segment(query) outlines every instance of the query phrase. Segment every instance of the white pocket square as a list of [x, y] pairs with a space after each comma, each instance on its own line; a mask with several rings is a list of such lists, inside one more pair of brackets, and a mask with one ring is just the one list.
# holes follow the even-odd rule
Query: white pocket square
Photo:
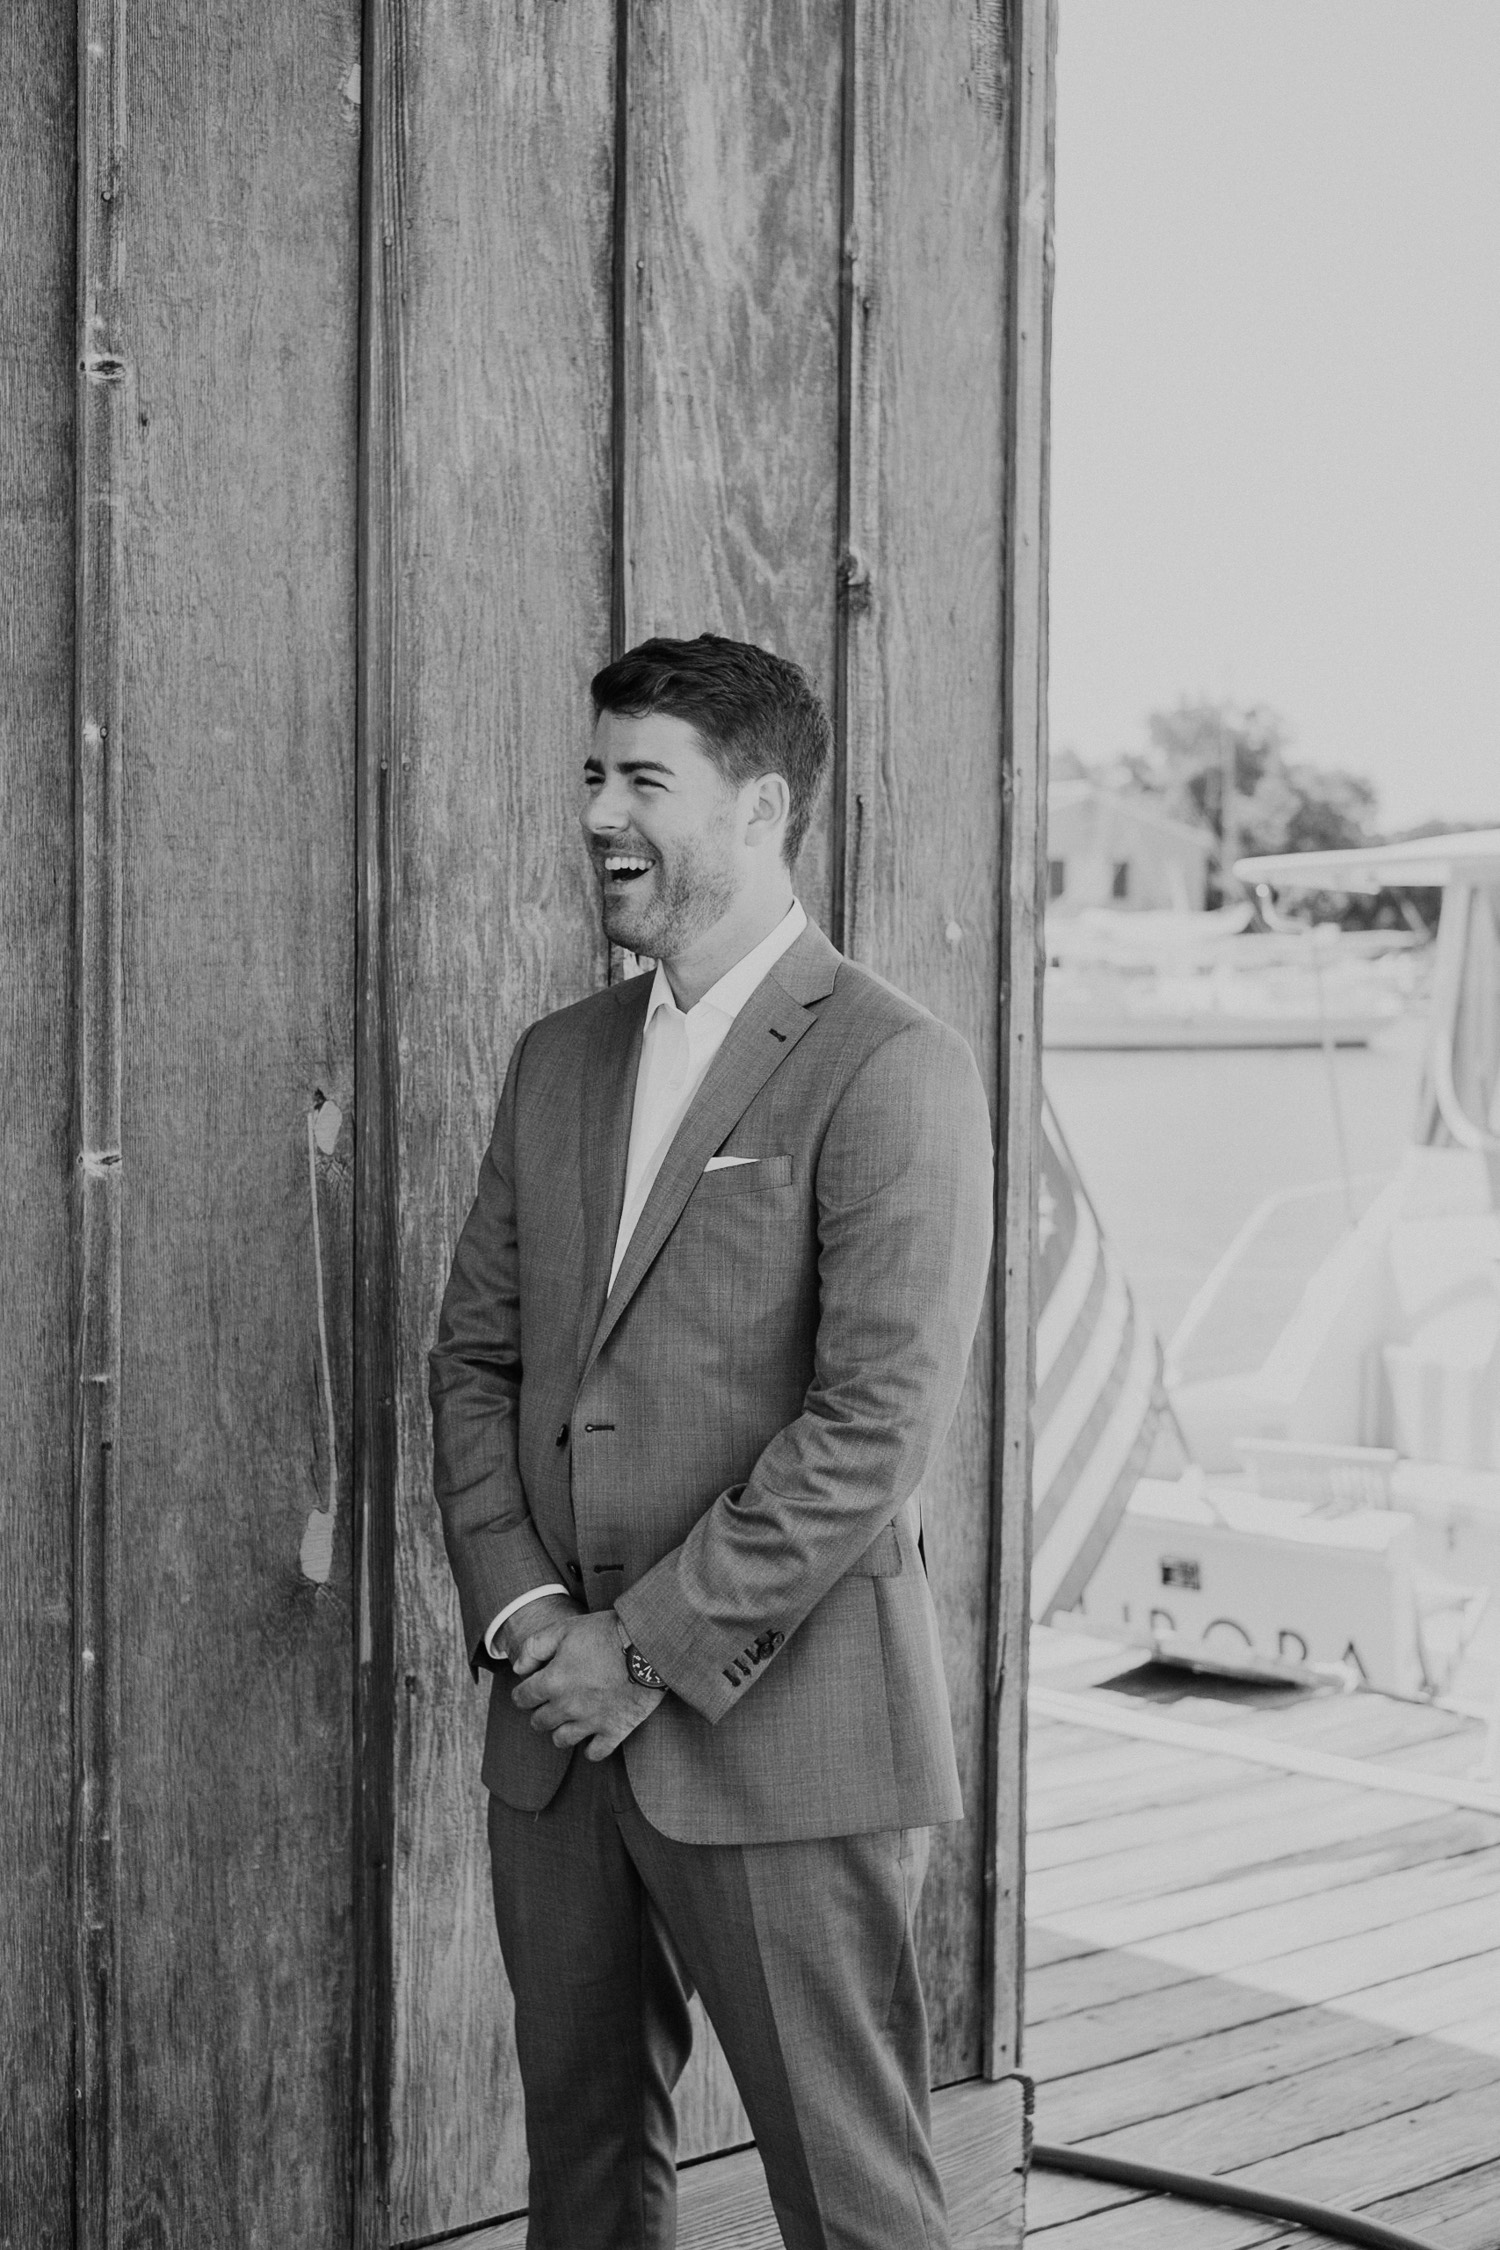
[[709, 1159], [704, 1168], [706, 1173], [729, 1168], [759, 1163], [760, 1158], [741, 1156], [716, 1156]]

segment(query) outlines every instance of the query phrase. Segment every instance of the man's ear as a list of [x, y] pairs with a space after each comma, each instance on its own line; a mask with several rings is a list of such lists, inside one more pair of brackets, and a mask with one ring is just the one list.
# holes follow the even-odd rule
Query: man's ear
[[773, 770], [745, 785], [744, 799], [748, 814], [744, 840], [753, 848], [780, 847], [790, 810], [790, 790], [785, 777]]

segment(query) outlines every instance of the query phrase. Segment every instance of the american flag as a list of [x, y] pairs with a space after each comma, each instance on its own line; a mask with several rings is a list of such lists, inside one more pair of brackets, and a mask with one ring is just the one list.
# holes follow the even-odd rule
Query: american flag
[[1150, 1326], [1137, 1312], [1122, 1269], [1104, 1235], [1051, 1106], [1044, 1099], [1040, 1202], [1040, 1312], [1037, 1331], [1033, 1498], [1032, 1617], [1039, 1622], [1076, 1607], [1143, 1471], [1166, 1404], [1160, 1348]]

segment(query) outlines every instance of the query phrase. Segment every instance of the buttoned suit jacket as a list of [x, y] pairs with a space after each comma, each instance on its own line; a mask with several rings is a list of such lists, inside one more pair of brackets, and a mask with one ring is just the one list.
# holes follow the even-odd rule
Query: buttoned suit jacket
[[[983, 1299], [993, 1230], [989, 1113], [971, 1053], [958, 1034], [835, 950], [811, 924], [777, 962], [737, 1016], [672, 1142], [610, 1288], [650, 976], [614, 985], [535, 1023], [517, 1043], [446, 1292], [431, 1366], [435, 1483], [471, 1664], [483, 1665], [485, 1631], [508, 1602], [558, 1579], [592, 1610], [614, 1606], [671, 1691], [622, 1747], [632, 1791], [653, 1826], [685, 1842], [754, 1843], [946, 1822], [962, 1812], [934, 1606], [919, 1545], [921, 1484], [955, 1412]], [[482, 1779], [494, 1794], [523, 1811], [545, 1806], [569, 1762], [511, 1703], [505, 1667], [492, 1685]], [[754, 1161], [706, 1170], [715, 1155]]]

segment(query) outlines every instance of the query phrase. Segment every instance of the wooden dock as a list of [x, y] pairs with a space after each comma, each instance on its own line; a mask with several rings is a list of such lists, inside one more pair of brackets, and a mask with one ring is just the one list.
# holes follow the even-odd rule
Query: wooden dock
[[[1495, 2250], [1500, 2243], [1500, 1783], [1475, 1777], [1485, 1730], [1459, 1715], [1383, 1697], [1215, 1685], [1050, 1635], [1038, 1635], [1033, 1672], [1028, 1820], [1028, 2070], [1037, 2081], [1035, 2137], [1356, 2210], [1450, 2250]], [[1027, 2241], [1045, 2250], [1234, 2250], [1325, 2241], [1285, 2225], [1033, 2169], [1027, 2191]]]
[[[1036, 2081], [1035, 2138], [1356, 2210], [1448, 2250], [1500, 2250], [1500, 1781], [1477, 1775], [1485, 1729], [1458, 1714], [1380, 1696], [1255, 1688], [1168, 1672], [1053, 1632], [1035, 1636], [1031, 1701], [1026, 2072]], [[1338, 2250], [1328, 2238], [1262, 2219], [1033, 2169], [1025, 2186], [1025, 2240], [1039, 2250]], [[1021, 2239], [1024, 2123], [1018, 2082], [950, 2087], [934, 2097], [935, 2129], [953, 2222], [953, 2250], [1006, 2250]], [[774, 2250], [779, 2240], [753, 2149], [692, 2166], [682, 2173], [680, 2250]], [[526, 2223], [520, 2218], [464, 2238], [461, 2250], [522, 2250]]]
[[[934, 2096], [934, 2141], [947, 2195], [954, 2250], [1010, 2250], [1021, 2242], [1024, 2188], [1025, 2093], [1020, 2080], [1006, 2079], [990, 2084], [974, 2081], [944, 2089]], [[782, 2239], [771, 2211], [759, 2156], [752, 2147], [686, 2167], [679, 2177], [679, 2250], [778, 2250]], [[450, 2243], [446, 2250], [524, 2250], [526, 2221], [523, 2216]]]

